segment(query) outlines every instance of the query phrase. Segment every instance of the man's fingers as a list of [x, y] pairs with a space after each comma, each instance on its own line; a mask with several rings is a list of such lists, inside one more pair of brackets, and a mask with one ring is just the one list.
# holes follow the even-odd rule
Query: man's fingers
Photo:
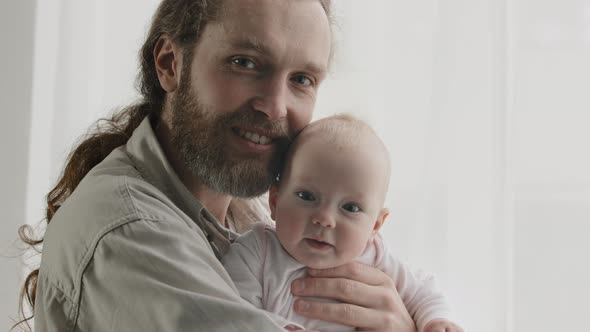
[[333, 299], [348, 303], [365, 307], [376, 307], [391, 310], [395, 310], [398, 305], [404, 305], [395, 302], [396, 296], [392, 294], [390, 289], [385, 289], [381, 287], [372, 286], [353, 280], [341, 278], [305, 278], [296, 280], [292, 284], [292, 291], [295, 296], [309, 296]]
[[[393, 315], [386, 315], [380, 314], [373, 310], [346, 303], [333, 303], [310, 301], [298, 299], [295, 303], [295, 311], [300, 314], [307, 317], [324, 320], [349, 326], [352, 326], [363, 329], [378, 329], [384, 326], [392, 326], [386, 319], [394, 319]], [[358, 326], [358, 322], [365, 322], [365, 326]]]
[[[292, 282], [291, 286], [292, 294], [303, 297], [295, 301], [295, 311], [304, 316], [350, 326], [365, 330], [408, 332], [416, 332], [416, 327], [405, 307], [396, 289], [395, 284], [387, 274], [374, 267], [354, 262], [333, 268], [320, 270], [308, 269], [309, 276]], [[315, 297], [333, 299], [343, 302], [341, 303], [312, 301], [304, 297]]]
[[332, 278], [345, 278], [355, 280], [362, 283], [370, 285], [390, 287], [395, 289], [392, 279], [386, 274], [380, 270], [368, 265], [356, 262], [352, 262], [347, 264], [332, 268], [324, 269], [308, 269], [308, 274], [313, 277]]

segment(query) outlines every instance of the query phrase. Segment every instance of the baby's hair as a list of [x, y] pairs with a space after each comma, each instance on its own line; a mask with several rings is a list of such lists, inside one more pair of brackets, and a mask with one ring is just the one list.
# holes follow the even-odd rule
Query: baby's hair
[[349, 145], [358, 143], [361, 136], [368, 134], [380, 140], [374, 130], [364, 121], [348, 113], [340, 113], [313, 122], [302, 131], [298, 137], [299, 138], [306, 135], [312, 135], [319, 132], [322, 136], [322, 138], [327, 140], [337, 146]]
[[365, 141], [362, 137], [372, 137], [374, 142], [380, 146], [384, 154], [387, 164], [389, 170], [389, 154], [385, 145], [374, 130], [364, 121], [348, 113], [340, 113], [313, 122], [303, 129], [293, 141], [283, 162], [281, 174], [289, 171], [285, 168], [290, 164], [294, 154], [305, 137], [319, 135], [324, 141], [333, 145], [335, 150], [339, 150], [345, 147], [360, 144]]

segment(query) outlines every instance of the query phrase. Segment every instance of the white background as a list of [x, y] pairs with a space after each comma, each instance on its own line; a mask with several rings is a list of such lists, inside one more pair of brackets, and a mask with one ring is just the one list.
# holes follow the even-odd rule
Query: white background
[[[388, 144], [393, 160], [393, 175], [387, 204], [392, 212], [382, 233], [404, 260], [435, 275], [455, 305], [458, 320], [468, 331], [491, 332], [581, 331], [587, 326], [585, 318], [590, 316], [590, 262], [590, 129], [590, 2], [581, 0], [427, 0], [405, 1], [377, 0], [336, 0], [337, 43], [336, 60], [330, 78], [323, 85], [315, 118], [338, 112], [353, 112], [370, 123]], [[23, 268], [15, 244], [17, 226], [25, 222], [36, 224], [43, 216], [43, 197], [54, 183], [74, 142], [98, 118], [134, 100], [137, 95], [133, 89], [138, 51], [158, 0], [43, 0], [0, 0], [0, 109], [4, 125], [0, 135], [2, 151], [0, 198], [3, 215], [0, 227], [0, 326], [10, 326], [17, 309], [17, 291]]]

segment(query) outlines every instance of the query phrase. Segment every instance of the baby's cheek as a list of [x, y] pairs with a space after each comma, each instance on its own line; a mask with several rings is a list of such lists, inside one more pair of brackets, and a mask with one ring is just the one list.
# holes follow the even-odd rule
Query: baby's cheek
[[367, 239], [363, 236], [359, 236], [358, 232], [357, 234], [353, 234], [354, 236], [350, 236], [343, 240], [340, 247], [341, 251], [341, 255], [344, 262], [342, 263], [347, 263], [354, 260], [363, 254], [367, 246]]
[[337, 266], [339, 266], [350, 263], [356, 260], [361, 256], [362, 252], [363, 251], [359, 252], [355, 250], [354, 251], [349, 249], [345, 251], [344, 252], [341, 248], [335, 258], [335, 260], [332, 264], [332, 265]]
[[303, 211], [295, 206], [291, 205], [286, 205], [281, 209], [280, 213], [277, 217], [277, 224], [282, 223], [284, 227], [292, 230], [296, 230], [304, 227], [307, 217]]
[[288, 210], [284, 210], [282, 214], [279, 215], [276, 221], [276, 228], [277, 234], [282, 243], [291, 243], [296, 241], [297, 237], [301, 236], [302, 225], [301, 220], [298, 220], [297, 216], [292, 214]]

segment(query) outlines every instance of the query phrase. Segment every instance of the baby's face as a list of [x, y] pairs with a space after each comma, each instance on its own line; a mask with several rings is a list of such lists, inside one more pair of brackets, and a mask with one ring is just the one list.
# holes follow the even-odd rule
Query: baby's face
[[388, 172], [384, 158], [372, 144], [361, 144], [355, 147], [345, 146], [336, 147], [332, 144], [322, 142], [321, 138], [312, 138], [300, 144], [292, 159], [287, 171], [278, 188], [271, 189], [270, 202], [273, 218], [276, 222], [277, 235], [282, 245], [290, 255], [304, 265], [314, 268], [326, 268], [338, 266], [350, 262], [362, 254], [368, 242], [381, 225], [386, 215], [386, 210], [382, 208]]

